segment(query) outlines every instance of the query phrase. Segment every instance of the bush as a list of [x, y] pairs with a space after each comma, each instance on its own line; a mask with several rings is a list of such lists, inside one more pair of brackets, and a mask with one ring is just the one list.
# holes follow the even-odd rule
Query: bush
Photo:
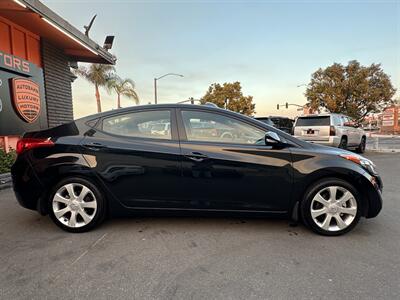
[[14, 162], [16, 157], [16, 153], [15, 150], [9, 149], [11, 150], [7, 153], [2, 149], [0, 149], [0, 174], [10, 172], [11, 167]]

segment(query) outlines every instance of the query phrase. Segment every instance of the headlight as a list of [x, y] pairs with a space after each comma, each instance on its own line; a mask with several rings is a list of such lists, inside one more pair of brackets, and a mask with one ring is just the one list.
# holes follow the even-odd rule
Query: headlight
[[375, 164], [370, 160], [363, 157], [357, 155], [347, 154], [341, 154], [340, 157], [344, 158], [353, 162], [360, 165], [372, 175], [378, 175]]

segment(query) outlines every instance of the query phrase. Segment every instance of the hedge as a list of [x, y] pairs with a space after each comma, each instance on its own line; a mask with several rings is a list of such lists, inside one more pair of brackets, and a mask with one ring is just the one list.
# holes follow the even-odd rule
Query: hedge
[[11, 150], [7, 153], [2, 149], [0, 149], [0, 174], [10, 172], [11, 167], [14, 162], [16, 157], [16, 153], [15, 150], [9, 149]]

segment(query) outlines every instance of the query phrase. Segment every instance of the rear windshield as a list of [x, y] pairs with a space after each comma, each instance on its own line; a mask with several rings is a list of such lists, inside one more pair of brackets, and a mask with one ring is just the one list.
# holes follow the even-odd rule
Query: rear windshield
[[297, 119], [296, 126], [329, 126], [330, 124], [330, 116], [317, 116], [315, 117], [300, 117]]
[[271, 118], [272, 122], [278, 126], [279, 127], [285, 128], [289, 128], [293, 127], [293, 120], [292, 120], [288, 118]]

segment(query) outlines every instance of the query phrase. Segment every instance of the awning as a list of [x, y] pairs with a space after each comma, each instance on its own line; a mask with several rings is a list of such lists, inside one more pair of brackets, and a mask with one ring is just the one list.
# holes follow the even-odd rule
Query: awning
[[19, 25], [47, 40], [59, 48], [64, 50], [64, 53], [70, 57], [72, 61], [89, 62], [94, 63], [111, 64], [115, 64], [115, 57], [84, 34], [61, 17], [37, 0], [0, 0], [0, 16], [8, 19], [14, 23]]

